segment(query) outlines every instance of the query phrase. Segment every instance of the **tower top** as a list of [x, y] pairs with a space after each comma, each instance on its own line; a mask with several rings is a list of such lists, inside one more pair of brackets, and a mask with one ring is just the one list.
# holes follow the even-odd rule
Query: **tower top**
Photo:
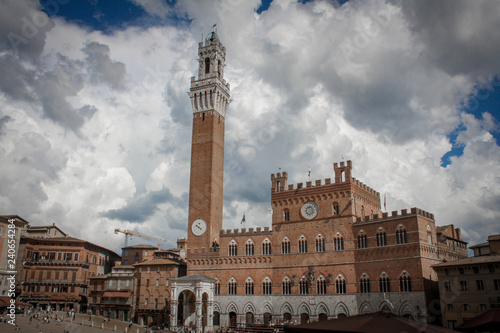
[[215, 111], [225, 118], [230, 99], [230, 87], [224, 78], [224, 73], [226, 50], [220, 41], [215, 31], [212, 31], [203, 41], [199, 43], [198, 50], [198, 77], [191, 77], [191, 88], [189, 94], [192, 103], [193, 113], [211, 111]]

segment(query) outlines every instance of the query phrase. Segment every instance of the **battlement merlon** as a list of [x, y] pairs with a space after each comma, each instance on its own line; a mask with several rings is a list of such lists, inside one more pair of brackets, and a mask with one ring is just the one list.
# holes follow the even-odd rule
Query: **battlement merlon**
[[255, 235], [260, 234], [270, 234], [272, 231], [270, 227], [266, 227], [262, 228], [263, 227], [256, 227], [258, 228], [253, 228], [245, 229], [247, 228], [237, 229], [225, 229], [220, 231], [221, 238], [223, 236], [248, 235], [253, 234]]
[[272, 184], [271, 193], [277, 192], [281, 192], [286, 190], [287, 185], [288, 173], [286, 172], [282, 172], [284, 173], [280, 173], [272, 174], [271, 177]]
[[373, 216], [357, 217], [356, 223], [360, 223], [375, 222], [391, 218], [399, 218], [406, 217], [412, 215], [418, 215], [434, 221], [434, 214], [425, 211], [415, 207], [410, 209], [409, 213], [407, 209], [402, 209], [400, 213], [397, 211], [392, 211], [390, 216], [388, 212], [383, 212], [381, 216], [378, 214], [374, 214]]

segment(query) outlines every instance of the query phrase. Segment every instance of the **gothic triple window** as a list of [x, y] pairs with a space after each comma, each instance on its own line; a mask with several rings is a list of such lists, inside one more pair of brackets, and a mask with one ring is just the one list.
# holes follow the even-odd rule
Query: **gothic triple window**
[[408, 243], [407, 234], [407, 232], [403, 225], [399, 225], [397, 230], [396, 231], [396, 240], [397, 244], [404, 244]]
[[388, 273], [382, 272], [379, 278], [379, 288], [380, 292], [390, 292], [390, 280], [388, 275], [386, 274]]
[[237, 293], [237, 283], [235, 279], [233, 278], [232, 277], [229, 281], [228, 285], [229, 287], [229, 295], [236, 295]]
[[380, 228], [377, 233], [376, 238], [377, 236], [377, 246], [387, 246], [387, 239], [386, 232], [381, 228]]
[[360, 279], [360, 292], [363, 293], [369, 293], [370, 291], [370, 280], [367, 274], [365, 273], [364, 272]]
[[285, 254], [289, 254], [290, 252], [290, 240], [286, 237], [285, 237], [282, 242], [282, 253]]
[[272, 293], [272, 285], [271, 281], [269, 277], [266, 277], [263, 281], [263, 294], [266, 295], [271, 295]]
[[362, 229], [358, 235], [358, 248], [362, 249], [363, 248], [367, 248], [367, 235], [365, 234], [364, 233]]
[[345, 278], [341, 275], [339, 275], [336, 279], [336, 290], [337, 294], [345, 294], [346, 292], [346, 283]]
[[334, 250], [336, 251], [340, 251], [344, 250], [344, 240], [342, 235], [338, 232], [337, 232], [334, 239]]
[[299, 253], [306, 253], [308, 252], [307, 243], [307, 239], [302, 235], [299, 240]]
[[245, 283], [245, 294], [248, 295], [253, 295], [254, 293], [254, 284], [253, 280], [249, 277], [248, 277]]
[[409, 275], [406, 271], [403, 271], [400, 277], [400, 291], [403, 292], [411, 292], [412, 290], [411, 279]]
[[326, 281], [323, 276], [320, 276], [317, 281], [317, 294], [326, 294]]
[[231, 240], [228, 247], [229, 251], [229, 256], [237, 256], [237, 248], [238, 248], [237, 244], [235, 240]]
[[214, 291], [215, 295], [220, 295], [220, 283], [217, 279], [214, 285]]
[[286, 276], [282, 283], [283, 296], [284, 295], [290, 295], [291, 293], [291, 282], [289, 278], [287, 277]]
[[301, 295], [305, 295], [309, 294], [309, 283], [308, 279], [304, 276], [300, 279], [299, 284], [300, 293]]
[[316, 251], [319, 252], [325, 252], [325, 241], [322, 235], [320, 233], [316, 238]]
[[271, 243], [269, 239], [268, 240], [267, 238], [263, 241], [262, 246], [263, 252], [262, 250], [263, 255], [271, 255], [272, 253], [271, 247]]
[[253, 241], [249, 239], [246, 243], [245, 245], [246, 253], [247, 256], [253, 256], [254, 254], [254, 245]]

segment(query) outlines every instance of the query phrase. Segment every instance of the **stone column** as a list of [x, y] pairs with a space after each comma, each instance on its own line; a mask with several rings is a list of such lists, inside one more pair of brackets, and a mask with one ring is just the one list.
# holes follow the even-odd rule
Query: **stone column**
[[212, 331], [213, 333], [213, 316], [214, 318], [213, 311], [213, 301], [211, 300], [207, 302], [207, 323], [206, 330], [208, 331]]
[[195, 302], [195, 310], [196, 316], [195, 321], [196, 331], [199, 332], [203, 332], [203, 317], [202, 308], [203, 304], [202, 297], [202, 289], [198, 284], [195, 289], [195, 295], [196, 299]]
[[175, 300], [171, 300], [170, 313], [170, 327], [169, 329], [174, 331], [177, 330], [177, 317], [178, 301], [176, 298]]

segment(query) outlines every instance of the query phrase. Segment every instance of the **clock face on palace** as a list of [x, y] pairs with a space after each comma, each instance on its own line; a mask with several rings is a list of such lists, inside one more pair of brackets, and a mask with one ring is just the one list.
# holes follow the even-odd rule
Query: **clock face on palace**
[[308, 219], [312, 219], [316, 217], [318, 213], [318, 208], [319, 210], [318, 204], [315, 202], [311, 201], [306, 203], [301, 207], [301, 214], [304, 218]]
[[195, 236], [200, 236], [204, 234], [207, 229], [207, 225], [205, 221], [202, 219], [198, 219], [194, 221], [191, 228], [192, 232]]

